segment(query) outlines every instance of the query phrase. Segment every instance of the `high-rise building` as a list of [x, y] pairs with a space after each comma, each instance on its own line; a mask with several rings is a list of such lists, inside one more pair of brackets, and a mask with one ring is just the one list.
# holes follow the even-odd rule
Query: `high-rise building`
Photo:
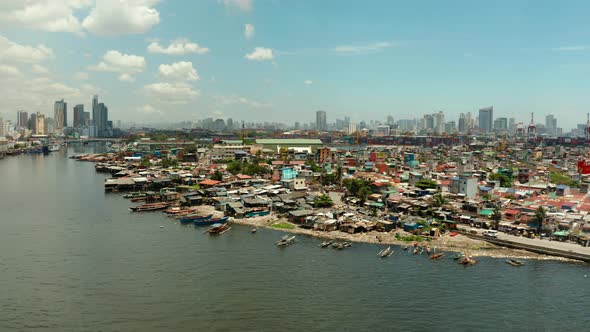
[[512, 118], [509, 118], [508, 127], [508, 131], [512, 133], [515, 133], [516, 131], [516, 127], [517, 127], [516, 123], [516, 119], [514, 117], [510, 117]]
[[48, 135], [56, 133], [55, 132], [55, 121], [54, 119], [50, 117], [46, 117], [44, 121], [44, 133]]
[[549, 114], [551, 115], [547, 115], [545, 121], [545, 125], [547, 133], [548, 134], [553, 136], [557, 134], [557, 119], [553, 116], [555, 115]]
[[92, 101], [92, 119], [93, 123], [97, 128], [98, 126], [98, 124], [100, 116], [99, 114], [100, 112], [98, 105], [98, 95], [94, 95]]
[[491, 107], [481, 108], [479, 111], [479, 131], [483, 133], [487, 133], [492, 131], [493, 127], [492, 128], [493, 122], [493, 106], [489, 106]]
[[327, 119], [326, 112], [324, 111], [317, 111], [316, 114], [316, 126], [317, 130], [322, 131], [328, 130], [327, 129]]
[[466, 131], [466, 118], [464, 113], [460, 113], [458, 123], [458, 132], [461, 133], [465, 133]]
[[504, 117], [501, 117], [494, 120], [494, 131], [499, 132], [506, 132], [508, 129], [508, 119]]
[[73, 112], [73, 127], [78, 128], [80, 127], [85, 126], [84, 119], [84, 106], [83, 104], [79, 104], [74, 107]]
[[28, 112], [24, 111], [18, 111], [17, 114], [17, 127], [20, 128], [26, 128], [28, 125]]
[[232, 130], [234, 129], [233, 120], [232, 118], [228, 118], [226, 121], [226, 129], [231, 131]]
[[96, 119], [95, 120], [95, 125], [97, 129], [97, 136], [100, 137], [104, 137], [108, 136], [108, 110], [107, 106], [103, 103], [99, 103], [97, 106], [98, 112], [98, 123]]
[[45, 134], [45, 115], [40, 113], [41, 112], [37, 112], [34, 117], [35, 121], [34, 133], [38, 135], [42, 135]]
[[90, 112], [83, 112], [83, 116], [81, 122], [83, 126], [89, 126], [91, 125], [91, 121]]
[[59, 131], [66, 127], [67, 127], [67, 104], [63, 99], [55, 102], [54, 109], [54, 128]]
[[440, 134], [445, 133], [445, 116], [444, 114], [441, 110], [440, 112], [433, 114], [434, 122], [434, 129], [437, 134]]
[[472, 116], [471, 112], [467, 112], [466, 117], [466, 132], [470, 132], [474, 127], [474, 120]]
[[389, 115], [387, 118], [387, 123], [388, 125], [392, 125], [394, 124], [394, 120], [393, 116]]

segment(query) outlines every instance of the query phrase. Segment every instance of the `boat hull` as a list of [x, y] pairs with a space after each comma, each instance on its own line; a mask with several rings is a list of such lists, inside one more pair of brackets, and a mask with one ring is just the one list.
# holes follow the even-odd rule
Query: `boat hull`
[[202, 220], [194, 221], [195, 226], [207, 226], [212, 225], [217, 223], [221, 223], [222, 224], [227, 222], [228, 218], [229, 217], [222, 217], [224, 218], [210, 219], [206, 219]]

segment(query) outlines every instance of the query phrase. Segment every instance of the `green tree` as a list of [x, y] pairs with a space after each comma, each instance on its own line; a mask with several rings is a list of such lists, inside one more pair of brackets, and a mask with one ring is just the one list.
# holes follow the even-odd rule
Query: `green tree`
[[367, 187], [361, 187], [357, 195], [361, 203], [362, 204], [363, 204], [367, 201], [368, 197], [368, 196], [372, 194], [372, 189], [371, 191], [370, 187], [366, 186]]
[[494, 181], [499, 180], [502, 187], [512, 187], [513, 185], [513, 178], [508, 176], [504, 174], [498, 173], [494, 173], [489, 176], [490, 181], [491, 180]]
[[343, 169], [341, 165], [338, 165], [336, 169], [335, 176], [335, 180], [338, 187], [339, 188], [341, 188], [342, 184], [342, 177]]
[[502, 216], [501, 210], [499, 206], [496, 206], [491, 216], [491, 218], [493, 221], [493, 229], [497, 230], [499, 228], [499, 224], [501, 220]]
[[144, 167], [145, 168], [149, 168], [151, 165], [151, 163], [148, 157], [146, 156], [142, 157], [142, 158], [140, 162], [140, 166]]
[[212, 180], [221, 181], [222, 181], [223, 177], [223, 175], [219, 170], [215, 170], [211, 177]]
[[178, 166], [178, 161], [175, 159], [168, 158], [164, 158], [160, 161], [160, 165], [165, 168], [175, 167]]
[[445, 204], [446, 204], [447, 200], [446, 199], [442, 194], [443, 193], [437, 193], [433, 196], [432, 205], [435, 207], [439, 207]]
[[329, 195], [324, 194], [315, 198], [313, 203], [314, 207], [318, 208], [329, 207], [333, 205], [333, 202]]
[[537, 224], [537, 229], [538, 233], [541, 233], [541, 230], [546, 219], [546, 212], [543, 206], [539, 206], [539, 207], [535, 212], [533, 219]]
[[434, 189], [438, 187], [438, 183], [436, 181], [428, 179], [422, 179], [418, 181], [415, 186], [419, 188], [424, 190], [427, 189]]

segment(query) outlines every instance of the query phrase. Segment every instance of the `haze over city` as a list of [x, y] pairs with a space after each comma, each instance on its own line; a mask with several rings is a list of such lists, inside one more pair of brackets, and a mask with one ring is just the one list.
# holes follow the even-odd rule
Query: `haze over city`
[[447, 121], [458, 121], [459, 114], [470, 112], [476, 116], [480, 108], [494, 105], [494, 117], [515, 118], [527, 125], [533, 111], [537, 122], [544, 123], [546, 115], [554, 114], [564, 132], [585, 121], [590, 107], [587, 97], [589, 64], [588, 60], [590, 27], [586, 17], [590, 4], [579, 0], [563, 3], [544, 1], [501, 1], [491, 4], [456, 1], [451, 4], [426, 0], [412, 4], [395, 1], [256, 1], [252, 0], [184, 1], [135, 0], [122, 5], [120, 1], [7, 1], [0, 3], [0, 74], [0, 116], [14, 121], [17, 110], [53, 114], [55, 101], [63, 99], [71, 105], [84, 104], [87, 110], [91, 109], [92, 96], [97, 93], [108, 106], [110, 119], [133, 123], [157, 123], [201, 120], [208, 117], [251, 121], [316, 122], [316, 110], [326, 110], [330, 124], [347, 116], [354, 122], [377, 120], [385, 122], [388, 116], [400, 119], [422, 119], [425, 114], [444, 112]]

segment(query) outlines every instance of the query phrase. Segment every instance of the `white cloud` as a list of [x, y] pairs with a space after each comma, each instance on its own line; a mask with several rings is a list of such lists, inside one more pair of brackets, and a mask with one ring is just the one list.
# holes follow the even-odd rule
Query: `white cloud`
[[31, 70], [33, 73], [42, 74], [47, 74], [49, 71], [47, 67], [42, 66], [38, 64], [34, 64], [31, 69]]
[[19, 76], [20, 74], [20, 72], [18, 68], [12, 66], [1, 64], [0, 65], [0, 74], [2, 77], [9, 76]]
[[156, 114], [162, 114], [162, 111], [155, 108], [149, 104], [146, 104], [142, 106], [137, 108], [137, 111], [143, 114], [149, 115]]
[[590, 50], [590, 46], [578, 45], [576, 46], [570, 46], [553, 48], [552, 50], [557, 51], [579, 51]]
[[125, 81], [131, 81], [135, 79], [131, 75], [142, 72], [146, 66], [145, 58], [141, 56], [124, 54], [118, 51], [110, 50], [103, 55], [103, 61], [94, 66], [91, 66], [89, 69], [96, 71], [120, 73], [119, 79]]
[[244, 105], [249, 106], [255, 108], [267, 108], [272, 106], [271, 104], [250, 99], [241, 96], [235, 95], [224, 96], [226, 95], [214, 95], [213, 98], [215, 100], [218, 107], [237, 105]]
[[166, 80], [179, 81], [195, 81], [199, 79], [198, 73], [193, 67], [193, 62], [181, 61], [176, 63], [168, 64], [163, 64], [159, 66], [159, 73], [160, 77]]
[[7, 63], [5, 62], [16, 63], [29, 63], [31, 64], [38, 63], [53, 57], [53, 50], [42, 44], [36, 46], [38, 47], [18, 44], [0, 35], [0, 62]]
[[134, 82], [135, 80], [136, 79], [132, 76], [126, 73], [122, 73], [124, 74], [119, 75], [118, 79], [119, 81], [130, 82]]
[[82, 34], [82, 29], [79, 19], [75, 16], [74, 12], [92, 5], [92, 0], [2, 0], [0, 7], [0, 26], [9, 26], [22, 27], [53, 32], [68, 32]]
[[244, 35], [246, 39], [250, 39], [254, 37], [255, 32], [255, 28], [253, 24], [247, 23], [244, 27]]
[[245, 58], [249, 60], [259, 61], [263, 61], [270, 60], [274, 59], [273, 50], [269, 48], [260, 47], [256, 47], [253, 52], [250, 53], [245, 55]]
[[253, 0], [219, 0], [217, 1], [223, 3], [226, 8], [237, 8], [244, 11], [251, 11], [253, 8]]
[[372, 53], [378, 52], [388, 48], [396, 46], [396, 44], [391, 42], [376, 42], [371, 44], [359, 45], [344, 45], [338, 46], [333, 49], [336, 53], [343, 55], [356, 55]]
[[311, 80], [306, 80], [305, 79], [304, 84], [309, 85], [313, 84], [313, 81]]
[[159, 12], [153, 7], [159, 0], [97, 0], [96, 5], [82, 22], [82, 26], [89, 31], [97, 35], [110, 36], [125, 34], [141, 34], [160, 22]]
[[87, 80], [89, 79], [89, 75], [85, 72], [76, 72], [73, 76], [74, 79], [77, 80]]
[[150, 84], [144, 86], [144, 91], [151, 97], [156, 98], [157, 101], [166, 103], [177, 104], [185, 104], [189, 102], [195, 98], [199, 95], [199, 91], [193, 89], [191, 85], [184, 83], [172, 83], [163, 82]]
[[148, 52], [153, 53], [158, 53], [172, 55], [181, 55], [193, 53], [196, 54], [205, 54], [209, 52], [209, 48], [203, 47], [197, 44], [185, 39], [180, 39], [173, 41], [165, 48], [156, 41], [150, 43], [147, 48]]

